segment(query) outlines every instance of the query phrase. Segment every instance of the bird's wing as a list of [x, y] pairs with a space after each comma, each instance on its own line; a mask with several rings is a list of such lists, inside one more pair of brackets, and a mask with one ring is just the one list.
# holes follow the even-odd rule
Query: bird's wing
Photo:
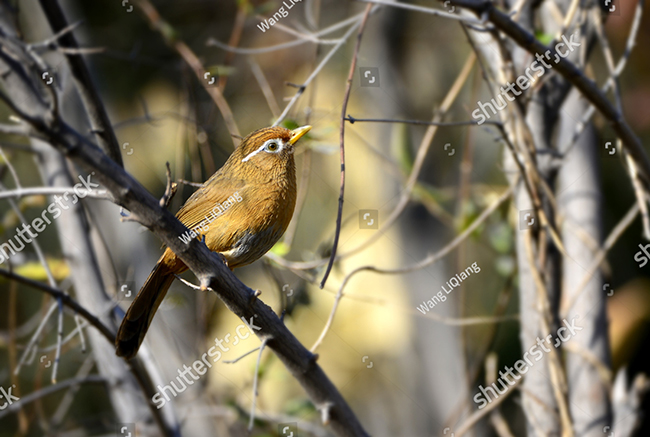
[[214, 227], [215, 222], [221, 222], [228, 219], [232, 214], [234, 210], [241, 209], [239, 204], [243, 199], [243, 193], [247, 187], [246, 183], [242, 180], [233, 179], [211, 178], [200, 188], [192, 194], [177, 213], [176, 216], [182, 223], [190, 229], [203, 225], [202, 227]]

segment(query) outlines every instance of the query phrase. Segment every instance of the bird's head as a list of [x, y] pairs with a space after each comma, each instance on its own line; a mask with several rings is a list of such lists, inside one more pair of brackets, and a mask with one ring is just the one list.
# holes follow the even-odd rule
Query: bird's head
[[307, 125], [291, 130], [281, 127], [268, 127], [257, 130], [245, 137], [231, 158], [233, 159], [232, 164], [246, 173], [255, 173], [262, 172], [267, 174], [282, 173], [289, 168], [294, 169], [294, 149], [296, 142], [310, 130], [311, 126]]

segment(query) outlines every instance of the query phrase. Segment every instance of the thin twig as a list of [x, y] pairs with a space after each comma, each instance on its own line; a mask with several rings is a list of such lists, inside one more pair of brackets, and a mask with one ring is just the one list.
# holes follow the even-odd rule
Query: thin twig
[[[247, 15], [247, 5], [241, 3], [238, 4], [237, 13], [233, 23], [233, 27], [229, 41], [228, 46], [235, 47], [239, 44], [244, 27]], [[229, 75], [223, 75], [219, 77], [218, 87], [223, 94]], [[234, 52], [227, 52], [221, 65], [227, 66], [226, 67], [230, 65], [234, 57]]]
[[509, 390], [505, 393], [501, 395], [482, 409], [474, 411], [462, 424], [458, 429], [454, 431], [454, 436], [460, 437], [467, 433], [472, 428], [485, 416], [500, 405], [511, 394], [515, 392], [514, 388], [518, 387], [520, 383], [524, 380], [525, 376], [522, 375], [521, 379], [515, 380], [514, 384], [510, 386]]
[[[211, 97], [217, 106], [231, 135], [235, 135], [240, 136], [240, 132], [235, 121], [234, 116], [227, 102], [219, 88], [215, 86], [209, 86], [206, 77], [208, 73], [195, 53], [181, 40], [173, 36], [172, 26], [162, 18], [155, 7], [147, 0], [141, 0], [136, 3], [154, 29], [159, 32], [167, 44], [177, 52], [194, 72], [199, 82], [205, 90]], [[232, 136], [234, 147], [238, 145], [236, 138]]]
[[233, 360], [224, 360], [223, 363], [228, 364], [232, 364], [236, 363], [247, 356], [256, 351], [260, 349], [262, 347], [257, 347], [249, 351], [237, 358]]
[[474, 125], [488, 124], [502, 126], [503, 122], [492, 120], [488, 120], [480, 124], [478, 121], [445, 122], [428, 121], [418, 120], [381, 119], [363, 119], [355, 118], [348, 114], [347, 118], [344, 119], [352, 124], [359, 122], [367, 122], [390, 123], [401, 123], [419, 125], [439, 126], [448, 127]]
[[199, 183], [185, 180], [186, 179], [179, 179], [178, 178], [177, 183], [191, 186], [199, 188], [203, 186], [203, 183]]
[[52, 384], [56, 384], [57, 380], [57, 375], [61, 352], [62, 345], [63, 341], [63, 305], [60, 299], [57, 300], [58, 305], [58, 309], [57, 334], [57, 340], [55, 356], [51, 377]]
[[242, 48], [232, 47], [213, 38], [209, 38], [206, 42], [206, 46], [212, 46], [217, 47], [226, 51], [244, 55], [264, 54], [293, 47], [307, 43], [312, 42], [325, 45], [334, 45], [341, 41], [339, 40], [323, 40], [307, 38], [296, 39], [296, 40], [267, 47], [259, 48]]
[[83, 327], [84, 329], [86, 325], [85, 321], [82, 325], [82, 322], [81, 317], [77, 314], [75, 314], [74, 318], [79, 334], [81, 346], [81, 352], [84, 353], [86, 352], [86, 344], [84, 335], [83, 331]]
[[257, 359], [254, 376], [253, 387], [253, 396], [250, 415], [248, 430], [252, 431], [254, 423], [256, 404], [258, 393], [258, 380], [259, 370], [261, 359], [262, 354], [268, 340], [269, 339], [264, 339], [259, 349], [259, 353]]
[[177, 184], [172, 181], [170, 164], [166, 161], [166, 174], [167, 180], [166, 189], [164, 194], [161, 198], [159, 202], [160, 206], [164, 208], [168, 207], [170, 202], [175, 194], [177, 190]]
[[330, 258], [322, 280], [319, 288], [323, 288], [332, 269], [336, 255], [340, 233], [344, 199], [345, 179], [345, 154], [344, 139], [346, 114], [354, 73], [363, 34], [368, 18], [372, 8], [372, 4], [368, 4], [357, 35], [357, 40], [354, 51], [347, 81], [346, 89], [341, 111], [340, 128], [340, 160], [341, 164], [340, 177], [340, 187], [335, 235]]
[[11, 135], [30, 136], [30, 129], [26, 125], [0, 124], [0, 133]]
[[[15, 170], [15, 168], [5, 154], [2, 147], [0, 147], [0, 157], [9, 170], [13, 178], [16, 185], [16, 190], [20, 191], [22, 188], [18, 175]], [[0, 196], [4, 191], [5, 186], [1, 188], [3, 188], [3, 192], [0, 192]]]
[[[18, 375], [22, 366], [25, 362], [32, 348], [35, 348], [35, 344], [48, 321], [51, 316], [54, 312], [57, 307], [57, 303], [55, 301], [50, 307], [33, 335], [25, 348], [21, 357], [14, 371], [14, 375]], [[4, 274], [4, 270], [0, 269], [0, 274]]]
[[[79, 332], [83, 330], [89, 324], [79, 317], [80, 324], [75, 327], [76, 328], [67, 334], [60, 344], [65, 345], [71, 341], [72, 339], [76, 337]], [[58, 341], [54, 344], [46, 347], [38, 348], [38, 352], [43, 352], [43, 353], [52, 351], [57, 349], [58, 345]]]
[[290, 32], [300, 39], [271, 46], [259, 48], [246, 48], [232, 47], [213, 38], [209, 38], [206, 42], [206, 46], [215, 46], [227, 51], [239, 54], [260, 54], [267, 53], [292, 47], [309, 42], [313, 42], [322, 45], [334, 45], [340, 43], [343, 39], [347, 39], [345, 36], [340, 39], [328, 40], [322, 40], [317, 37], [331, 33], [361, 20], [363, 13], [361, 13], [341, 21], [312, 34], [302, 34], [298, 32]]
[[[0, 199], [11, 198], [21, 198], [27, 196], [48, 195], [72, 193], [75, 188], [73, 187], [46, 187], [25, 187], [9, 190], [4, 190], [0, 191]], [[107, 197], [105, 190], [96, 190], [90, 191], [82, 187], [80, 191], [84, 193], [86, 198], [87, 197], [98, 199], [112, 200], [108, 195]]]
[[257, 81], [270, 109], [272, 114], [274, 118], [278, 118], [281, 111], [280, 107], [278, 105], [272, 90], [262, 70], [257, 62], [253, 58], [249, 58], [248, 60], [251, 67], [251, 70]]

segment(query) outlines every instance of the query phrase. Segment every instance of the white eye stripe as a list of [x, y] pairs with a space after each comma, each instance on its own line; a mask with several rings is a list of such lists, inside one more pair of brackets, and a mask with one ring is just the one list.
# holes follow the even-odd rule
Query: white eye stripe
[[258, 149], [252, 152], [243, 159], [242, 158], [242, 162], [245, 162], [257, 154], [261, 152], [271, 143], [277, 143], [279, 147], [277, 151], [271, 152], [274, 153], [278, 153], [283, 150], [284, 145], [285, 145], [281, 139], [274, 139], [266, 141], [259, 149]]

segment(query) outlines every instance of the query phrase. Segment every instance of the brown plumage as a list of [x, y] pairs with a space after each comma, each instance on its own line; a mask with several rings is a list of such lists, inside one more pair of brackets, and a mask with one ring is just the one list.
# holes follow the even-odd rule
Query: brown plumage
[[[305, 126], [292, 131], [281, 127], [262, 128], [248, 135], [231, 155], [224, 165], [204, 183], [202, 187], [192, 194], [175, 216], [191, 230], [179, 239], [183, 241], [205, 237], [205, 243], [210, 250], [221, 253], [225, 258], [231, 270], [251, 263], [263, 256], [283, 235], [292, 217], [296, 200], [296, 180], [293, 154], [295, 142], [312, 127]], [[186, 271], [187, 267], [168, 247], [149, 276], [127, 312], [116, 337], [116, 355], [128, 358], [135, 356], [154, 315], [176, 275]]]

